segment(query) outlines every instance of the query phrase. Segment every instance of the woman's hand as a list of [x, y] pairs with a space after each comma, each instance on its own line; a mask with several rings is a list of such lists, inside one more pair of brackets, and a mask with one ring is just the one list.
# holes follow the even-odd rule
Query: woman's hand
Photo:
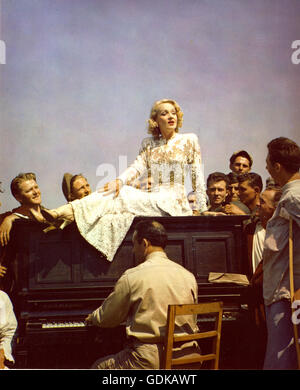
[[123, 185], [123, 184], [122, 180], [118, 179], [117, 179], [115, 180], [114, 180], [105, 184], [104, 186], [99, 189], [98, 190], [99, 193], [103, 193], [103, 196], [106, 196], [112, 193], [115, 193], [114, 198], [118, 197], [120, 191]]

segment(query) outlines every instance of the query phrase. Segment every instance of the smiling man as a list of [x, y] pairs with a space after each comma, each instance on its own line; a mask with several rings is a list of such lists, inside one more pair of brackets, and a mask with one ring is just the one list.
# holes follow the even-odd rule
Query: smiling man
[[65, 173], [63, 177], [62, 186], [62, 190], [66, 199], [68, 202], [72, 201], [76, 199], [80, 199], [91, 194], [91, 189], [90, 185], [87, 180], [81, 173], [73, 175], [69, 173]]
[[20, 204], [19, 207], [14, 209], [10, 212], [4, 214], [2, 222], [0, 226], [0, 242], [3, 247], [9, 242], [11, 228], [14, 221], [21, 218], [30, 219], [31, 215], [30, 209], [31, 211], [33, 209], [39, 212], [41, 207], [41, 192], [39, 187], [36, 181], [36, 177], [34, 173], [21, 173], [13, 179], [11, 183], [11, 193]]

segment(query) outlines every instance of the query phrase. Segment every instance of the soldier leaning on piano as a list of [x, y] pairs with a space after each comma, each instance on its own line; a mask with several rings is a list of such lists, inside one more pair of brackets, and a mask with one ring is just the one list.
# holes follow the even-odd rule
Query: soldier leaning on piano
[[2, 271], [5, 271], [2, 281], [2, 288], [11, 298], [14, 304], [14, 292], [17, 278], [16, 267], [16, 256], [15, 249], [11, 232], [13, 227], [14, 221], [22, 219], [23, 220], [31, 220], [31, 208], [40, 209], [41, 205], [41, 192], [36, 181], [36, 177], [34, 173], [19, 173], [11, 182], [10, 186], [11, 192], [14, 197], [20, 204], [20, 206], [10, 211], [0, 215], [0, 242], [1, 246], [0, 251], [0, 264], [2, 267]]
[[10, 188], [13, 196], [21, 205], [11, 211], [0, 214], [0, 275], [1, 291], [0, 309], [1, 313], [0, 324], [0, 335], [2, 351], [0, 351], [0, 365], [2, 368], [10, 366], [14, 362], [11, 351], [12, 343], [16, 329], [16, 320], [15, 315], [18, 311], [16, 295], [17, 275], [17, 269], [16, 264], [17, 258], [13, 235], [11, 234], [14, 222], [17, 220], [31, 220], [31, 209], [41, 209], [41, 192], [37, 183], [35, 173], [29, 173], [21, 173], [14, 178], [11, 182]]
[[[11, 182], [10, 186], [11, 192], [14, 197], [21, 205], [11, 211], [0, 214], [0, 266], [2, 263], [2, 270], [6, 273], [3, 281], [4, 285], [3, 287], [6, 292], [12, 296], [14, 291], [17, 280], [15, 245], [11, 242], [13, 239], [11, 233], [14, 221], [19, 220], [32, 220], [32, 210], [40, 212], [41, 208], [43, 210], [41, 192], [36, 180], [36, 175], [31, 172], [18, 174]], [[80, 174], [74, 175], [67, 173], [63, 176], [62, 186], [62, 190], [67, 200], [79, 199], [91, 193], [90, 186], [85, 177]], [[58, 223], [51, 224], [43, 230], [46, 232], [57, 227], [63, 228], [64, 222], [58, 220]]]

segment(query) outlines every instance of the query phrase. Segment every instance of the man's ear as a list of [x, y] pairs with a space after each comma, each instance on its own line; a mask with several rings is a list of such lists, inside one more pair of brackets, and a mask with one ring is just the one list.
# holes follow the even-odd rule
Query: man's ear
[[273, 168], [277, 173], [280, 172], [280, 171], [282, 167], [282, 166], [279, 162], [275, 162], [273, 165]]
[[143, 245], [146, 249], [148, 247], [150, 243], [147, 239], [143, 238]]

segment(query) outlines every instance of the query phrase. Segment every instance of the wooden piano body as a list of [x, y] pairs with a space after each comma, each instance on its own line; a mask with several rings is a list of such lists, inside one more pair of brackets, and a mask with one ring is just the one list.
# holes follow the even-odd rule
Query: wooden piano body
[[[85, 316], [98, 307], [112, 290], [116, 281], [126, 269], [136, 265], [132, 251], [132, 236], [135, 224], [143, 218], [136, 218], [111, 264], [81, 237], [74, 222], [63, 230], [54, 230], [47, 233], [43, 232], [43, 226], [33, 222], [16, 221], [12, 234], [11, 246], [16, 255], [14, 269], [16, 280], [11, 294], [18, 320], [18, 341], [15, 353], [18, 368], [88, 368], [98, 358], [120, 350], [125, 342], [125, 326], [112, 329], [104, 329], [83, 326]], [[222, 272], [252, 274], [248, 267], [246, 241], [243, 231], [244, 216], [220, 216], [216, 217], [200, 216], [198, 217], [164, 217], [154, 218], [164, 225], [168, 233], [168, 243], [166, 249], [168, 256], [194, 273], [199, 287], [199, 301], [212, 300], [222, 300], [224, 304], [223, 329], [220, 368], [247, 368], [240, 358], [244, 348], [248, 348], [245, 338], [248, 331], [247, 325], [251, 316], [247, 308], [248, 296], [248, 287], [230, 284], [212, 284], [208, 282], [208, 272]]]

